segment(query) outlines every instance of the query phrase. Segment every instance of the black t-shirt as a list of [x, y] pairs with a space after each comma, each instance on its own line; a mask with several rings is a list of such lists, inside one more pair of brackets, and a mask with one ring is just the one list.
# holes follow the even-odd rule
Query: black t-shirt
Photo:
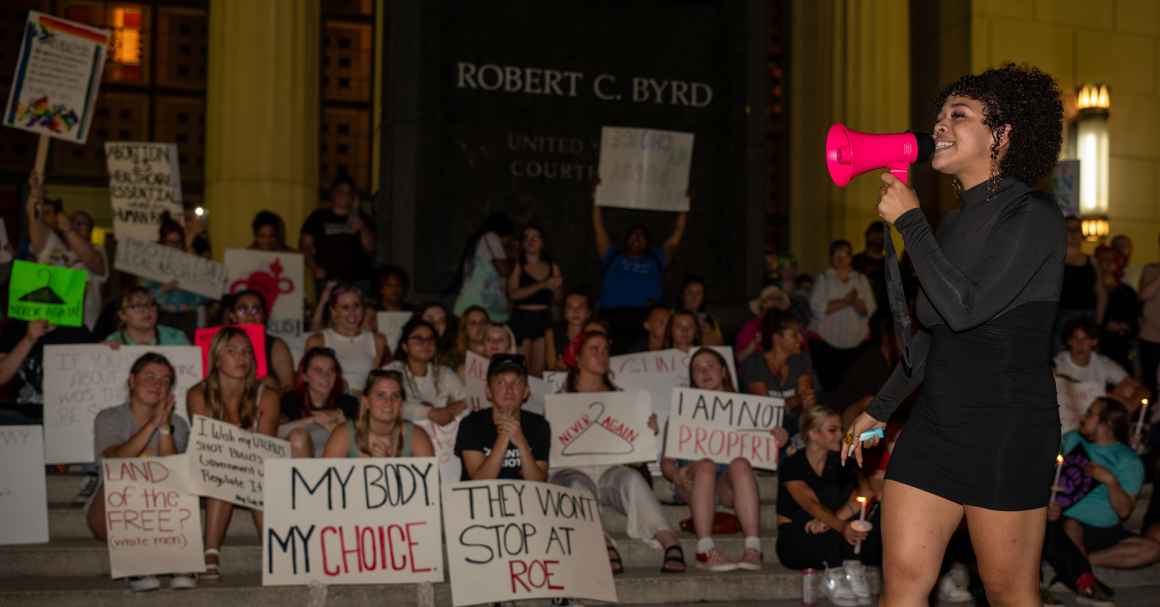
[[778, 472], [779, 485], [776, 506], [777, 514], [796, 520], [810, 516], [793, 498], [784, 484], [791, 481], [803, 481], [813, 490], [822, 505], [828, 509], [835, 512], [849, 501], [850, 496], [857, 488], [858, 478], [856, 469], [852, 459], [847, 461], [847, 466], [842, 468], [838, 452], [831, 452], [828, 456], [821, 476], [817, 475], [807, 460], [806, 450], [802, 449], [781, 463]]
[[[11, 400], [16, 403], [25, 414], [39, 420], [43, 415], [43, 354], [45, 345], [89, 344], [99, 341], [84, 325], [80, 327], [69, 327], [59, 326], [46, 334], [37, 342], [6, 388]], [[0, 340], [0, 352], [7, 353], [11, 352], [25, 335], [27, 330], [27, 321], [10, 321], [3, 324]]]
[[[313, 239], [316, 261], [326, 272], [328, 280], [354, 281], [368, 279], [371, 270], [369, 257], [362, 248], [360, 237], [350, 226], [350, 215], [339, 215], [329, 208], [313, 211], [302, 226], [302, 233], [310, 235]], [[366, 229], [372, 229], [371, 218], [359, 212]]]
[[[461, 458], [464, 451], [478, 451], [483, 453], [485, 457], [489, 456], [498, 436], [497, 428], [493, 419], [493, 412], [489, 409], [483, 409], [472, 413], [462, 420], [459, 427], [454, 449], [455, 455]], [[536, 413], [520, 410], [520, 420], [522, 431], [532, 450], [533, 458], [537, 461], [548, 461], [550, 450], [550, 426], [544, 417]], [[509, 444], [497, 478], [521, 480], [522, 465], [519, 450], [515, 445]], [[464, 465], [461, 477], [462, 481], [471, 480]]]
[[[281, 413], [289, 421], [295, 421], [304, 417], [302, 397], [296, 392], [291, 391], [281, 397]], [[336, 400], [334, 407], [340, 409], [348, 420], [352, 421], [357, 420], [359, 409], [359, 400], [348, 394], [342, 394]]]

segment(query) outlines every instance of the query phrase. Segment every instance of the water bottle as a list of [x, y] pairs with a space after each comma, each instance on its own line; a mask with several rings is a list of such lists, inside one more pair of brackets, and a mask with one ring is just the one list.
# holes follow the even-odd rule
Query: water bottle
[[802, 605], [811, 606], [816, 605], [817, 600], [816, 597], [817, 581], [818, 577], [816, 569], [808, 568], [802, 571]]

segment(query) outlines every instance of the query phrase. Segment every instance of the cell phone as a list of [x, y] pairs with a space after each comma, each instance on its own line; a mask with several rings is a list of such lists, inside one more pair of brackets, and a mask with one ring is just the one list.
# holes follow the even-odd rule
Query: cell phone
[[884, 428], [875, 428], [874, 429], [868, 430], [860, 434], [857, 443], [850, 444], [847, 456], [848, 457], [853, 454], [855, 449], [856, 445], [873, 439], [880, 439], [884, 438]]

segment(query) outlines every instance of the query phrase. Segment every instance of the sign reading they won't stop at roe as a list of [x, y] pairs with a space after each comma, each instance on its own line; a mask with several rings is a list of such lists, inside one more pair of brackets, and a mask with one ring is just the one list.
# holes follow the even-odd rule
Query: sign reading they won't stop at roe
[[262, 585], [347, 584], [375, 584], [437, 582], [444, 580], [442, 561], [443, 554], [438, 467], [436, 458], [277, 459], [266, 461], [264, 491], [265, 510], [262, 567]]

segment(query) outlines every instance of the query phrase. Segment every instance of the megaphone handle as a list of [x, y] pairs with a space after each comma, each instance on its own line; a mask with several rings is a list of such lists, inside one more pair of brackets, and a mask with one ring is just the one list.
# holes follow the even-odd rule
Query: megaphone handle
[[904, 184], [909, 184], [909, 177], [908, 172], [909, 166], [907, 163], [902, 165], [892, 165], [888, 166], [888, 169], [892, 175], [898, 179]]

